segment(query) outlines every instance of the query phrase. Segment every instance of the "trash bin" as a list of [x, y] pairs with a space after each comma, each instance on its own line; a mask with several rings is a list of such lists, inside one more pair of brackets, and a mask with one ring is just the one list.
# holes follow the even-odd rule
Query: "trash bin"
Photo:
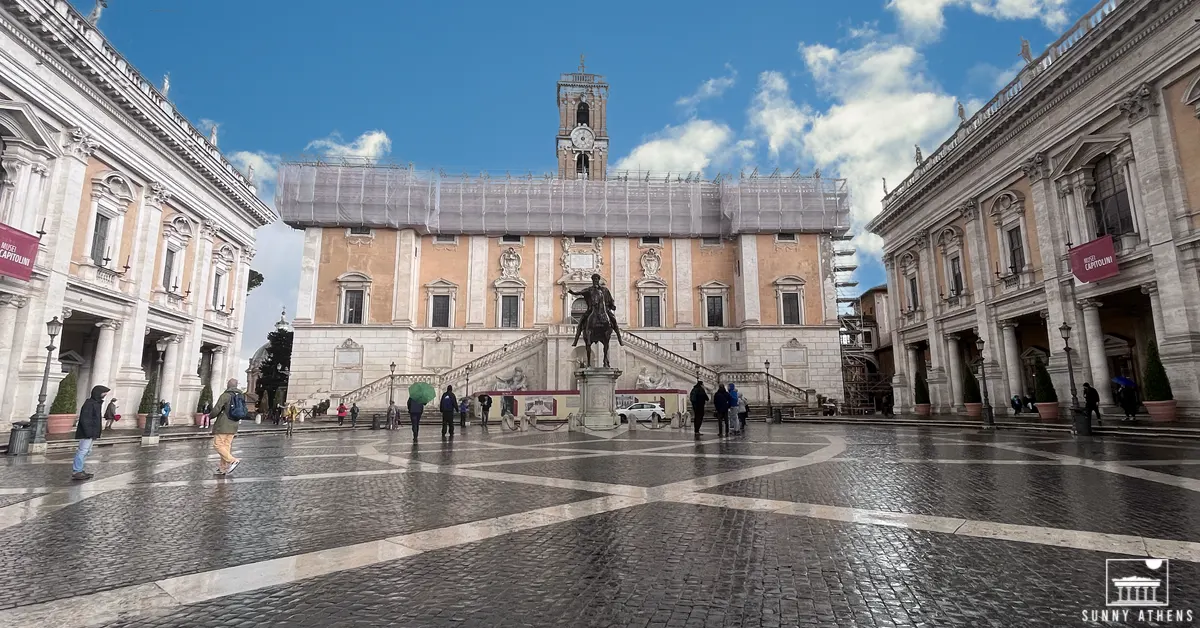
[[774, 408], [773, 413], [772, 422], [782, 424], [783, 420], [782, 408]]
[[8, 444], [8, 455], [24, 455], [29, 453], [29, 447], [33, 437], [33, 430], [29, 421], [13, 423]]
[[381, 429], [381, 421], [379, 413], [374, 413], [372, 417], [371, 430], [377, 430]]
[[1073, 413], [1074, 429], [1076, 437], [1091, 437], [1091, 424], [1089, 414], [1082, 409], [1076, 408]]

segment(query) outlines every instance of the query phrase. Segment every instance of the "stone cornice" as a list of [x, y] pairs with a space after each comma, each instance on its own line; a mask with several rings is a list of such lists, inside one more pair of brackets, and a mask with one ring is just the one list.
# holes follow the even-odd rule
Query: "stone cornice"
[[[1077, 45], [1080, 49], [1072, 49], [1049, 65], [1042, 73], [1032, 77], [1022, 91], [967, 135], [964, 141], [941, 154], [941, 147], [925, 160], [929, 167], [922, 172], [920, 167], [885, 198], [883, 212], [867, 225], [868, 230], [877, 233], [886, 230], [890, 224], [902, 218], [916, 200], [922, 198], [957, 174], [977, 166], [996, 151], [988, 147], [1003, 146], [1018, 136], [1166, 23], [1194, 4], [1194, 0], [1178, 0], [1159, 16], [1146, 24], [1146, 14], [1159, 9], [1164, 0], [1125, 0]], [[963, 130], [961, 126], [942, 146], [949, 146]]]
[[29, 32], [2, 21], [11, 36], [23, 43], [46, 65], [54, 69], [115, 118], [131, 120], [132, 126], [139, 126], [182, 159], [192, 169], [211, 183], [224, 195], [250, 214], [260, 227], [275, 221], [275, 215], [256, 195], [254, 188], [243, 174], [236, 170], [206, 138], [159, 93], [157, 89], [117, 52], [97, 30], [65, 0], [0, 0], [0, 7], [17, 19]]

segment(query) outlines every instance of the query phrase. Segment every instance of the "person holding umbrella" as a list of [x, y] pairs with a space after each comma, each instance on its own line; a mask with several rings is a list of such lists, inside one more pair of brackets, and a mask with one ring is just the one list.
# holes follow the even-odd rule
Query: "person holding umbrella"
[[411, 385], [408, 390], [409, 396], [407, 404], [407, 408], [410, 418], [414, 442], [418, 436], [421, 415], [425, 405], [434, 399], [436, 395], [436, 391], [430, 384], [423, 382], [418, 382]]
[[1119, 386], [1116, 395], [1116, 399], [1123, 411], [1124, 416], [1121, 421], [1134, 421], [1140, 403], [1136, 389], [1136, 384], [1128, 378], [1122, 377], [1116, 377], [1112, 381]]

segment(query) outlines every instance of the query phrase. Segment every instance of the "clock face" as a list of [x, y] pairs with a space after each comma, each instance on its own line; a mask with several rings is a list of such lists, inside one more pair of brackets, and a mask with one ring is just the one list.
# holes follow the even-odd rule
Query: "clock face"
[[573, 147], [580, 149], [589, 149], [593, 146], [594, 140], [594, 135], [590, 129], [584, 126], [580, 126], [573, 130], [570, 137]]

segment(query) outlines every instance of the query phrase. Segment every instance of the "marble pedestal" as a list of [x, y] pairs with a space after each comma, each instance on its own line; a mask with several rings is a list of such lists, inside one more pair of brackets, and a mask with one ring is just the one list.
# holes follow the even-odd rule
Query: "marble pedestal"
[[615, 394], [618, 379], [622, 373], [619, 369], [608, 367], [584, 367], [574, 371], [580, 395], [580, 415], [577, 421], [577, 426], [587, 429], [611, 429], [617, 426], [619, 420], [615, 412]]

